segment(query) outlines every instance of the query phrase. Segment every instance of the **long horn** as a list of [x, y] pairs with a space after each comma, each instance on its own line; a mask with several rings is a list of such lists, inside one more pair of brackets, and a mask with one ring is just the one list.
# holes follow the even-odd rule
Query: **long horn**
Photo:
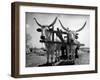
[[35, 22], [39, 25], [38, 26], [42, 27], [42, 25], [38, 22], [36, 18], [34, 18]]
[[57, 19], [57, 16], [55, 19], [48, 27], [50, 27], [54, 25]]
[[75, 31], [78, 32], [82, 30], [85, 26], [87, 22], [83, 23], [85, 24], [79, 29]]
[[59, 19], [59, 22], [61, 26], [64, 30], [68, 31], [63, 25]]

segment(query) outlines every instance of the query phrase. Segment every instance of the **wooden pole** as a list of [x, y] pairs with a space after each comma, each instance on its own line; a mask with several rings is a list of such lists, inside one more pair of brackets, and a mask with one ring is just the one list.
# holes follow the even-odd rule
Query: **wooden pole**
[[[54, 43], [54, 32], [52, 32], [52, 40]], [[54, 31], [54, 26], [52, 26], [52, 30]]]

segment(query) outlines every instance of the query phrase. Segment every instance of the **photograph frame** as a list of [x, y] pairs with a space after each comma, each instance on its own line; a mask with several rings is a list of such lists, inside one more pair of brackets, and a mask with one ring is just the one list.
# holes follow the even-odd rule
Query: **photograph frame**
[[[37, 77], [48, 76], [54, 76], [65, 75], [80, 74], [95, 73], [97, 73], [98, 69], [97, 71], [97, 43], [98, 45], [97, 40], [97, 35], [98, 37], [97, 30], [98, 30], [97, 25], [98, 24], [97, 21], [97, 12], [98, 14], [97, 9], [97, 7], [95, 6], [87, 6], [75, 5], [71, 5], [57, 4], [53, 4], [41, 3], [21, 2], [13, 2], [11, 5], [11, 76], [17, 78], [33, 77]], [[19, 7], [22, 6], [31, 6], [35, 7], [33, 6], [46, 7], [59, 8], [63, 8], [76, 9], [87, 10], [91, 10], [95, 11], [95, 43], [94, 41], [95, 45], [95, 54], [94, 52], [95, 56], [95, 69], [93, 70], [84, 71], [80, 71], [64, 72], [57, 72], [51, 73], [53, 72], [49, 73], [45, 73], [31, 74], [22, 74], [18, 73], [20, 72], [20, 63], [19, 65], [20, 59], [20, 46], [19, 48], [20, 44], [20, 39], [19, 35], [21, 34], [20, 29], [20, 9]]]

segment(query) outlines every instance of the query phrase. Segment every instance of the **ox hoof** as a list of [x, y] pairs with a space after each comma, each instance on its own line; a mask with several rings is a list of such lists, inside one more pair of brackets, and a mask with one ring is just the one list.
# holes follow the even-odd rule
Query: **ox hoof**
[[39, 65], [40, 66], [52, 66], [54, 64], [50, 63], [47, 63]]
[[75, 58], [79, 58], [79, 56], [77, 55], [75, 55]]

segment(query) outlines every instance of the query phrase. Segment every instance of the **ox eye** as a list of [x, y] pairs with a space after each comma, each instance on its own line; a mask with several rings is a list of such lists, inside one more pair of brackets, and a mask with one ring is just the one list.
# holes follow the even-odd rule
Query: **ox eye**
[[42, 29], [40, 28], [37, 29], [38, 32], [42, 32]]
[[52, 31], [54, 29], [51, 28], [48, 30]]
[[78, 36], [75, 36], [76, 39], [78, 39]]

